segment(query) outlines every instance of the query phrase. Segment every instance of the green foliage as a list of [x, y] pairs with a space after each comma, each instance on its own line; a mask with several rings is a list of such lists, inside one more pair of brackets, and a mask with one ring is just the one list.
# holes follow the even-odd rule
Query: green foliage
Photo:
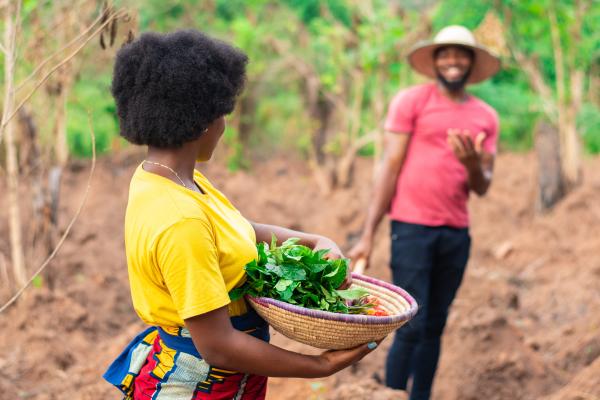
[[92, 121], [96, 142], [96, 150], [98, 154], [110, 151], [113, 142], [118, 136], [118, 123], [116, 117], [116, 108], [109, 89], [110, 83], [110, 74], [97, 77], [86, 76], [77, 82], [70, 97], [67, 114], [67, 136], [69, 143], [69, 150], [75, 157], [90, 157], [92, 153], [90, 130], [88, 120], [88, 113], [91, 113]]
[[245, 154], [242, 143], [238, 139], [238, 134], [236, 130], [230, 126], [226, 126], [226, 128], [223, 137], [224, 137], [224, 141], [230, 153], [227, 158], [227, 164], [228, 170], [232, 171], [245, 170], [249, 169], [250, 165], [248, 160]]
[[600, 154], [600, 107], [588, 103], [583, 105], [582, 111], [578, 117], [578, 130], [581, 134], [584, 142], [584, 145], [587, 151], [593, 154]]
[[462, 25], [470, 29], [475, 29], [483, 19], [488, 10], [491, 8], [491, 1], [487, 0], [479, 1], [449, 0], [440, 2], [433, 18], [433, 30], [437, 32], [444, 27], [450, 25]]
[[350, 11], [346, 1], [342, 0], [284, 0], [283, 2], [297, 11], [301, 19], [305, 24], [309, 24], [320, 21], [323, 16], [323, 13], [330, 13], [333, 18], [338, 21], [349, 27], [352, 24]]
[[41, 275], [37, 275], [33, 278], [32, 282], [32, 286], [36, 288], [39, 288], [43, 287], [44, 281], [43, 277]]
[[[256, 106], [245, 118], [252, 118], [247, 149], [240, 146], [238, 126], [227, 128], [224, 139], [230, 169], [248, 168], [248, 154], [264, 158], [278, 150], [295, 151], [305, 156], [310, 155], [315, 125], [314, 117], [308, 112], [304, 97], [306, 79], [293, 66], [304, 62], [317, 73], [322, 95], [334, 95], [350, 104], [359, 94], [363, 97], [357, 109], [360, 114], [356, 122], [346, 123], [348, 118], [334, 120], [326, 150], [332, 154], [342, 153], [347, 143], [347, 130], [358, 124], [355, 134], [360, 136], [380, 126], [382, 117], [375, 111], [374, 104], [379, 98], [388, 103], [396, 91], [415, 82], [415, 75], [405, 61], [399, 57], [399, 41], [416, 29], [419, 15], [432, 4], [436, 4], [431, 27], [435, 31], [449, 24], [462, 24], [474, 30], [490, 10], [496, 10], [502, 19], [504, 10], [510, 11], [511, 18], [503, 22], [514, 43], [524, 54], [537, 57], [548, 86], [556, 91], [553, 47], [548, 16], [549, 6], [555, 5], [561, 43], [568, 49], [573, 39], [570, 29], [575, 17], [573, 0], [489, 0], [475, 1], [453, 0], [408, 0], [400, 2], [372, 0], [368, 3], [345, 0], [219, 0], [200, 2], [193, 0], [141, 0], [137, 2], [123, 0], [116, 3], [133, 8], [138, 17], [140, 31], [153, 30], [163, 32], [184, 28], [196, 28], [233, 43], [249, 55], [247, 93], [256, 96]], [[87, 114], [91, 110], [99, 153], [109, 151], [118, 138], [118, 125], [112, 98], [109, 92], [111, 65], [92, 64], [88, 56], [69, 99], [67, 117], [69, 148], [75, 156], [88, 157], [91, 152]], [[492, 79], [469, 89], [498, 110], [501, 123], [501, 144], [503, 148], [518, 150], [531, 148], [532, 130], [541, 112], [541, 101], [532, 90], [528, 78], [507, 58], [502, 72]], [[600, 7], [592, 6], [584, 16], [582, 44], [565, 56], [567, 62], [573, 61], [587, 70], [592, 62], [600, 61], [600, 41], [597, 28], [600, 24]], [[600, 153], [599, 112], [597, 107], [586, 103], [578, 117], [578, 127], [588, 152]], [[23, 0], [23, 16], [28, 22], [36, 13], [50, 16], [54, 9], [49, 1]], [[17, 77], [23, 77], [34, 68], [23, 61], [17, 67]], [[25, 42], [33, 42], [32, 24], [23, 23]], [[373, 155], [373, 144], [360, 149], [361, 155]], [[283, 54], [273, 48], [275, 40], [289, 52]], [[357, 81], [357, 76], [364, 77], [364, 82]]]
[[503, 147], [512, 150], [525, 150], [530, 148], [532, 144], [532, 134], [535, 123], [539, 115], [537, 104], [538, 100], [534, 94], [525, 86], [500, 79], [489, 80], [478, 85], [471, 87], [469, 91], [484, 100], [489, 104], [498, 112], [500, 121], [500, 141]]

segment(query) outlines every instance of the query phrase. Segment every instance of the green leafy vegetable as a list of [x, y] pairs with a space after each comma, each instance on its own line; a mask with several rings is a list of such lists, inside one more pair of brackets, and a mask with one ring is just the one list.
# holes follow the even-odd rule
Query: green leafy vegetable
[[336, 289], [344, 282], [349, 266], [349, 259], [341, 259], [329, 260], [324, 258], [329, 251], [325, 249], [314, 251], [305, 246], [298, 244], [299, 239], [293, 238], [287, 240], [278, 247], [274, 235], [270, 244], [262, 243], [257, 244], [258, 259], [252, 261], [245, 266], [247, 280], [244, 285], [231, 291], [230, 298], [235, 301], [247, 294], [257, 297], [268, 297], [309, 308], [342, 313], [364, 314], [374, 305], [365, 299], [369, 294], [364, 288], [355, 288], [344, 290]]

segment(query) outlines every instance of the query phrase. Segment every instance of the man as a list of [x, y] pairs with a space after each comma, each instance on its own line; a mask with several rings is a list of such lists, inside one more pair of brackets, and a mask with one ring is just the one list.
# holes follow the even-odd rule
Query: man
[[409, 62], [416, 71], [436, 80], [429, 83], [409, 88], [397, 94], [390, 105], [385, 125], [385, 152], [375, 182], [363, 232], [359, 241], [348, 254], [353, 260], [369, 260], [376, 228], [387, 211], [391, 220], [391, 266], [394, 283], [415, 296], [420, 308], [415, 318], [397, 332], [386, 363], [386, 384], [393, 388], [406, 390], [408, 378], [412, 377], [410, 400], [429, 399], [440, 351], [440, 340], [451, 304], [460, 285], [469, 255], [470, 243], [467, 203], [470, 190], [481, 196], [487, 192], [491, 182], [498, 132], [498, 116], [490, 106], [465, 91], [465, 84], [483, 81], [496, 73], [500, 65], [499, 59], [477, 44], [471, 32], [462, 26], [449, 26], [440, 31], [433, 41], [417, 47], [409, 54]]

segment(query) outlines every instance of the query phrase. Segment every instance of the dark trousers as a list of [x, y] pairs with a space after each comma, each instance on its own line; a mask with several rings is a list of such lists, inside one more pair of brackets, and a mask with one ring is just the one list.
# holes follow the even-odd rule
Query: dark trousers
[[413, 296], [419, 305], [419, 310], [416, 316], [404, 326], [397, 331], [386, 362], [386, 385], [392, 388], [406, 390], [408, 378], [412, 376], [412, 384], [410, 400], [422, 400], [429, 399], [440, 352], [441, 337], [446, 323], [449, 308], [461, 283], [469, 255], [471, 242], [468, 229], [460, 229], [448, 227], [433, 227], [392, 221], [391, 230], [391, 265], [394, 284], [403, 288]]

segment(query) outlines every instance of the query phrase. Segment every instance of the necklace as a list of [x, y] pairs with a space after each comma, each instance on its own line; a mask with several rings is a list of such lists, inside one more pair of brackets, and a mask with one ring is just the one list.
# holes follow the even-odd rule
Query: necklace
[[192, 189], [188, 187], [176, 171], [168, 166], [157, 162], [146, 160], [142, 161], [145, 163], [148, 163], [154, 165], [160, 166], [167, 169], [173, 173], [179, 180], [184, 187], [188, 189], [192, 190]]

